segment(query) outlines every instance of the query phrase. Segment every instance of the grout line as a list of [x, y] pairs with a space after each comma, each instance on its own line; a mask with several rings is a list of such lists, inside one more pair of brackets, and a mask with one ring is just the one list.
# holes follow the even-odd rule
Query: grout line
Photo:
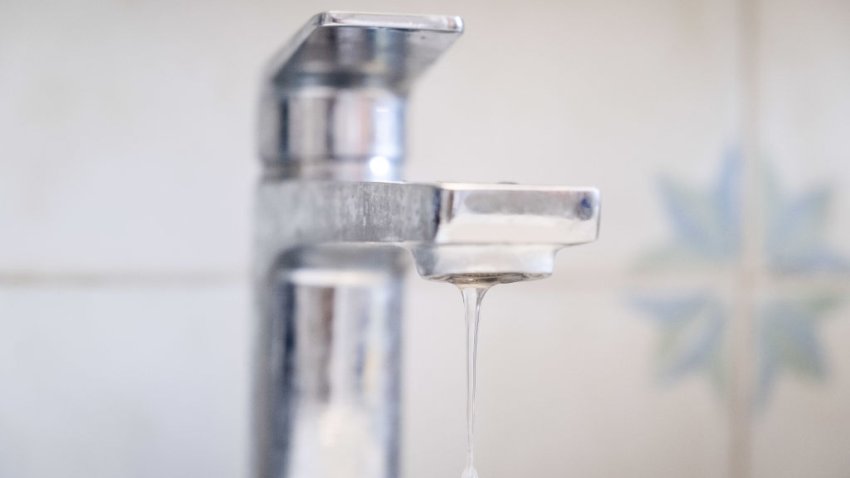
[[[249, 271], [200, 270], [196, 271], [122, 271], [118, 272], [84, 271], [50, 273], [46, 272], [0, 271], [0, 287], [75, 286], [118, 286], [225, 285], [249, 283], [251, 277]], [[621, 289], [629, 290], [658, 288], [665, 289], [680, 289], [728, 286], [729, 279], [739, 272], [739, 268], [717, 268], [701, 270], [682, 270], [635, 272], [627, 270], [607, 269], [570, 269], [538, 283], [547, 288], [563, 288], [573, 291], [591, 291]], [[785, 275], [762, 270], [755, 270], [747, 273], [757, 277], [759, 283], [767, 288], [826, 289], [846, 291], [850, 296], [850, 274], [837, 274]], [[412, 281], [417, 279], [416, 273], [411, 272]]]
[[[741, 269], [700, 272], [674, 271], [666, 273], [632, 274], [626, 272], [618, 274], [593, 273], [572, 270], [569, 274], [560, 275], [540, 282], [547, 287], [556, 287], [571, 291], [591, 291], [620, 289], [631, 290], [662, 289], [666, 291], [701, 288], [721, 288], [730, 291], [730, 281], [738, 277]], [[760, 290], [771, 290], [787, 288], [804, 291], [811, 290], [828, 290], [843, 291], [850, 295], [850, 275], [826, 274], [802, 276], [792, 276], [759, 271], [752, 271], [745, 273], [757, 282]]]
[[238, 284], [247, 282], [249, 274], [236, 271], [164, 271], [160, 272], [136, 271], [105, 272], [99, 271], [59, 272], [46, 272], [0, 271], [0, 287], [47, 287], [56, 286], [79, 287], [124, 286], [205, 286]]
[[742, 248], [737, 275], [734, 303], [735, 311], [732, 322], [730, 345], [731, 349], [729, 404], [730, 435], [729, 446], [730, 474], [732, 478], [750, 478], [753, 473], [753, 442], [754, 438], [752, 408], [756, 375], [756, 345], [754, 316], [756, 294], [762, 281], [759, 273], [762, 239], [762, 223], [760, 205], [759, 157], [758, 64], [758, 21], [759, 15], [758, 0], [738, 0], [739, 24], [738, 68], [739, 84], [741, 152], [743, 165], [741, 230]]

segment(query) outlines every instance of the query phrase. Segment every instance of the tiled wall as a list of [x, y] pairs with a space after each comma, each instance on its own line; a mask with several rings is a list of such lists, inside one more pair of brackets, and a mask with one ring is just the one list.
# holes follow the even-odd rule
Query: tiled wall
[[[467, 19], [467, 33], [414, 91], [408, 178], [597, 185], [604, 193], [604, 224], [599, 243], [562, 252], [552, 280], [497, 288], [485, 300], [482, 328], [478, 457], [483, 478], [528, 475], [607, 477], [844, 478], [850, 468], [850, 304], [850, 122], [850, 4], [842, 0], [666, 0], [398, 2], [126, 2], [0, 2], [0, 477], [244, 477], [247, 451], [251, 183], [257, 173], [252, 132], [261, 63], [311, 14], [323, 9], [459, 13]], [[411, 278], [406, 328], [405, 477], [458, 476], [464, 459], [463, 331], [459, 296], [451, 287]]]

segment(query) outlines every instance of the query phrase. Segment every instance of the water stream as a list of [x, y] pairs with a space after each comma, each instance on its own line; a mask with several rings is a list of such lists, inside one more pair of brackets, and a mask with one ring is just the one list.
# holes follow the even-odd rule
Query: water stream
[[459, 286], [462, 295], [465, 309], [466, 339], [467, 396], [466, 412], [467, 416], [467, 446], [466, 465], [461, 478], [479, 478], [474, 465], [474, 432], [477, 361], [477, 347], [480, 307], [484, 296], [491, 285], [478, 286], [474, 285]]
[[466, 405], [467, 423], [467, 445], [466, 464], [460, 478], [479, 478], [474, 461], [474, 441], [475, 407], [477, 383], [477, 359], [478, 337], [481, 304], [487, 291], [494, 285], [542, 278], [546, 274], [504, 273], [502, 274], [466, 274], [435, 277], [429, 279], [450, 282], [458, 287], [462, 296], [465, 310], [466, 344], [467, 401]]

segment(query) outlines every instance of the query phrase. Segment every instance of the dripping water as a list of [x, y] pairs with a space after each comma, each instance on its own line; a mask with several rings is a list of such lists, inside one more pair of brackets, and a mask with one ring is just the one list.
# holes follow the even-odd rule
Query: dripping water
[[500, 274], [466, 274], [429, 277], [429, 279], [448, 282], [458, 286], [462, 296], [465, 310], [466, 340], [466, 373], [467, 377], [466, 426], [467, 443], [466, 462], [461, 478], [479, 478], [474, 462], [474, 441], [475, 407], [477, 384], [477, 358], [478, 334], [481, 304], [487, 291], [494, 285], [542, 278], [547, 274], [505, 273]]
[[477, 347], [480, 306], [484, 296], [491, 285], [481, 286], [471, 286], [459, 286], [463, 299], [465, 310], [466, 340], [467, 402], [466, 406], [467, 422], [467, 444], [466, 465], [461, 478], [479, 478], [474, 465], [474, 434], [475, 402], [477, 378]]

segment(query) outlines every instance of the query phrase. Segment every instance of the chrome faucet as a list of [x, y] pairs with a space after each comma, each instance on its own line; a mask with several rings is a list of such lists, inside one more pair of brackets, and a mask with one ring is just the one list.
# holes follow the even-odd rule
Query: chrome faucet
[[255, 362], [253, 478], [397, 478], [399, 469], [402, 296], [408, 249], [421, 276], [457, 282], [489, 279], [504, 282], [551, 274], [557, 249], [596, 240], [599, 222], [599, 194], [595, 189], [543, 186], [403, 183], [406, 100], [412, 81], [461, 35], [463, 27], [460, 17], [329, 12], [314, 16], [270, 63], [262, 98], [260, 127], [263, 176], [257, 188], [255, 273], [259, 322]]

